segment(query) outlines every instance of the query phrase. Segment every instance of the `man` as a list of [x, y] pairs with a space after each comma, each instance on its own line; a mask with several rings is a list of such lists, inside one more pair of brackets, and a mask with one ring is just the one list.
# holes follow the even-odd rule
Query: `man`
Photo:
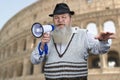
[[79, 29], [78, 27], [71, 27], [72, 18], [71, 20], [72, 15], [74, 15], [74, 11], [70, 11], [70, 10], [67, 4], [63, 3], [58, 3], [55, 8], [52, 15], [51, 13], [50, 15], [48, 16], [53, 17], [54, 27], [55, 25], [55, 30], [50, 34], [44, 33], [39, 44], [38, 45], [33, 51], [31, 56], [31, 60], [33, 64], [36, 64], [41, 63], [45, 58], [44, 72], [46, 80], [87, 80], [87, 76], [88, 72], [87, 65], [88, 52], [90, 52], [94, 54], [100, 54], [105, 53], [109, 50], [110, 46], [109, 42], [108, 44], [108, 39], [113, 39], [115, 38], [114, 33], [108, 32], [101, 32], [98, 36], [94, 36], [88, 33], [87, 30], [83, 29]]

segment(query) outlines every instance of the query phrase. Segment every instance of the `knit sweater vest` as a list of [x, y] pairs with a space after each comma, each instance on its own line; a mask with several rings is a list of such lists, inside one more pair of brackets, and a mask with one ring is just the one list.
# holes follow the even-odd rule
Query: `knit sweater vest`
[[80, 77], [87, 76], [88, 71], [87, 66], [87, 60], [85, 59], [85, 55], [87, 52], [88, 44], [86, 43], [88, 43], [87, 39], [86, 30], [82, 29], [77, 30], [77, 33], [74, 33], [66, 49], [63, 54], [59, 54], [59, 52], [58, 52], [53, 40], [50, 41], [50, 43], [48, 43], [49, 53], [47, 56], [46, 63], [44, 67], [44, 71], [45, 77], [54, 79], [61, 78], [69, 78]]

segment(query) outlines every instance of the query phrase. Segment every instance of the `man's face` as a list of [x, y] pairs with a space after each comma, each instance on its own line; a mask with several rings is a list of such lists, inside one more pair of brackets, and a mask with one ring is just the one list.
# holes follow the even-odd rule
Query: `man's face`
[[54, 15], [53, 18], [54, 25], [59, 28], [62, 28], [66, 26], [68, 27], [71, 26], [71, 19], [70, 14], [66, 13], [64, 14]]
[[60, 44], [67, 44], [67, 42], [68, 42], [70, 37], [72, 33], [71, 28], [71, 18], [69, 14], [67, 12], [66, 14], [54, 15], [53, 19], [54, 23], [54, 24], [56, 27], [54, 31], [53, 32], [53, 36], [55, 43]]

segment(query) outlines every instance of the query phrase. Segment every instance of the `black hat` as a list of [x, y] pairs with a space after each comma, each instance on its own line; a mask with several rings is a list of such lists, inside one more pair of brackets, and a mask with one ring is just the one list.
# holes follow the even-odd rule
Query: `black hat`
[[68, 13], [72, 15], [74, 15], [74, 11], [70, 11], [70, 10], [67, 4], [63, 3], [58, 3], [60, 4], [57, 4], [54, 10], [53, 14], [49, 14], [50, 17], [54, 17], [52, 16], [56, 14], [61, 14]]

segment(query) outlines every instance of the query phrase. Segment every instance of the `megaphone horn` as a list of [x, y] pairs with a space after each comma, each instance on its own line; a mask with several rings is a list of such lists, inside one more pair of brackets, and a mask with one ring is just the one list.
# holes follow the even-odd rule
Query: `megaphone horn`
[[42, 33], [50, 32], [54, 30], [54, 26], [50, 24], [51, 25], [42, 25], [39, 23], [34, 23], [32, 26], [31, 30], [33, 35], [37, 38], [39, 38], [44, 34]]

